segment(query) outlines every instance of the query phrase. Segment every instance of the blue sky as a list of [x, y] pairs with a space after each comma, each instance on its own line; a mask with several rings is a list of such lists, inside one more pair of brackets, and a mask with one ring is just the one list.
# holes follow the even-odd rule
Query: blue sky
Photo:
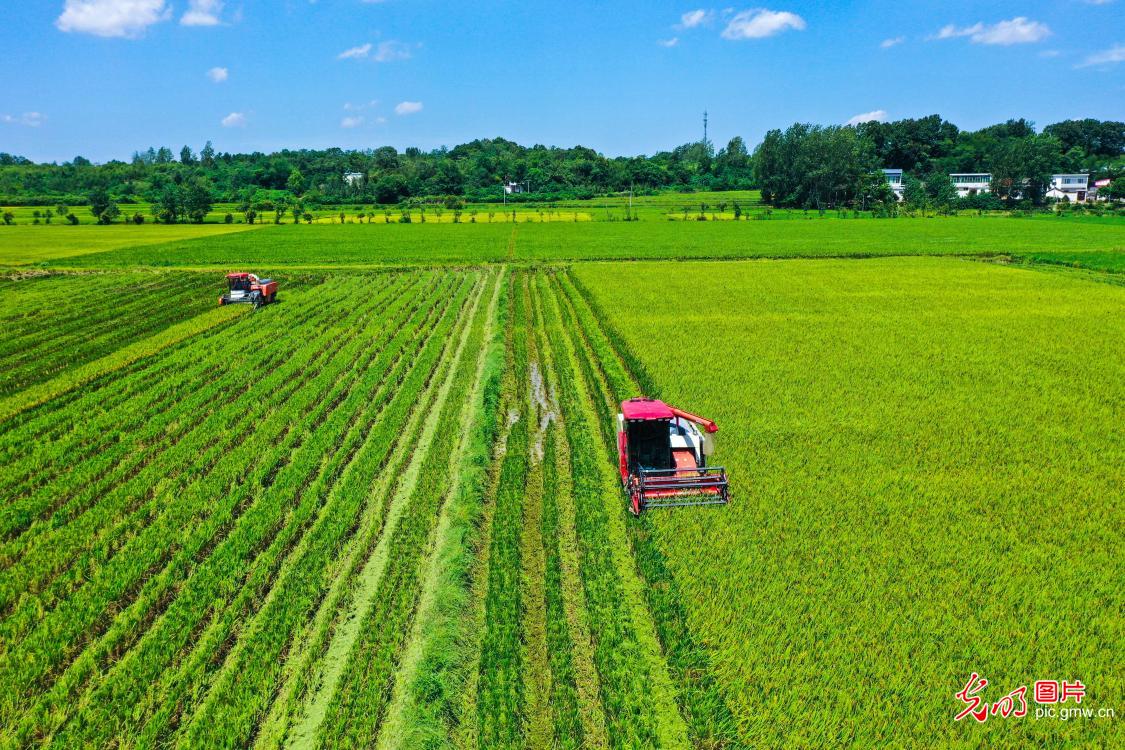
[[753, 146], [768, 129], [797, 122], [844, 123], [858, 116], [893, 119], [937, 113], [968, 129], [1024, 115], [1041, 125], [1075, 116], [1125, 120], [1125, 0], [1026, 1], [916, 0], [760, 0], [733, 6], [677, 2], [445, 2], [410, 0], [34, 0], [11, 5], [0, 28], [0, 150], [41, 161], [122, 158], [151, 145], [200, 147], [209, 138], [219, 151], [268, 151], [286, 147], [435, 147], [499, 135], [527, 144], [586, 145], [610, 155], [653, 153], [700, 137], [702, 110], [710, 111], [710, 138], [719, 145], [740, 134]]

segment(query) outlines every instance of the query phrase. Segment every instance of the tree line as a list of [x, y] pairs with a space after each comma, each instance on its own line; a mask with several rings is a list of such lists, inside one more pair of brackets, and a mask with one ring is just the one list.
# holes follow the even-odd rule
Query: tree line
[[1089, 172], [1092, 179], [1125, 174], [1125, 123], [1087, 119], [1055, 123], [1037, 132], [1033, 123], [1020, 118], [974, 131], [962, 131], [936, 114], [923, 118], [884, 122], [868, 122], [853, 126], [821, 126], [797, 123], [785, 130], [770, 130], [753, 154], [755, 185], [762, 190], [763, 200], [781, 206], [813, 208], [880, 205], [891, 199], [878, 169], [904, 169], [905, 200], [908, 205], [955, 207], [958, 195], [948, 176], [953, 173], [992, 173], [991, 192], [960, 201], [976, 208], [1000, 208], [1018, 201], [1041, 205], [1053, 174], [1064, 172]]
[[[963, 131], [937, 115], [922, 118], [844, 126], [794, 125], [785, 130], [771, 130], [752, 154], [740, 136], [718, 149], [700, 140], [648, 156], [608, 157], [588, 148], [526, 147], [502, 138], [477, 140], [451, 148], [398, 150], [388, 146], [368, 150], [308, 149], [246, 154], [219, 153], [209, 141], [197, 152], [185, 144], [176, 155], [168, 146], [134, 152], [130, 160], [95, 164], [80, 156], [61, 164], [41, 164], [0, 152], [0, 205], [88, 205], [99, 220], [114, 221], [118, 203], [148, 202], [157, 221], [201, 221], [214, 202], [233, 202], [248, 212], [314, 210], [318, 207], [358, 203], [390, 205], [410, 200], [453, 197], [470, 202], [583, 199], [631, 189], [641, 193], [665, 190], [697, 191], [761, 188], [764, 198], [775, 205], [805, 207], [868, 207], [887, 203], [888, 192], [877, 170], [898, 167], [908, 172], [908, 194], [916, 194], [918, 185], [932, 201], [949, 195], [948, 172], [992, 171], [998, 200], [1015, 196], [1039, 202], [1051, 172], [1082, 171], [1114, 177], [1125, 169], [1125, 122], [1074, 120], [1049, 125], [1040, 132], [1027, 120], [1014, 120], [975, 131]], [[503, 185], [514, 182], [526, 193], [505, 195]]]

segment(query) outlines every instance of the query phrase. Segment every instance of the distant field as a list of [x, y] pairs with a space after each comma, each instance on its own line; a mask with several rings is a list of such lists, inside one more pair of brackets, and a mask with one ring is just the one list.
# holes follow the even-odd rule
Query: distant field
[[[856, 257], [894, 255], [1027, 255], [1066, 252], [1080, 259], [1088, 254], [1104, 265], [1125, 251], [1125, 219], [960, 217], [882, 220], [866, 219], [811, 219], [807, 221], [682, 222], [659, 221], [498, 225], [329, 225], [266, 227], [254, 232], [154, 244], [164, 231], [179, 231], [181, 227], [85, 228], [92, 237], [144, 238], [125, 247], [74, 257], [72, 249], [57, 241], [74, 228], [16, 227], [14, 235], [54, 239], [40, 250], [60, 258], [53, 265], [83, 267], [144, 265], [161, 267], [252, 266], [268, 271], [288, 266], [313, 266], [415, 264], [461, 264], [521, 261], [541, 262], [649, 258], [711, 259], [765, 257]], [[24, 258], [6, 241], [7, 231], [0, 231], [0, 258]], [[206, 227], [184, 227], [185, 237]]]
[[18, 266], [71, 257], [113, 249], [181, 240], [211, 237], [252, 229], [248, 226], [202, 225], [187, 224], [170, 226], [150, 225], [137, 226], [120, 224], [111, 226], [67, 226], [63, 225], [41, 226], [0, 226], [0, 265]]
[[[477, 223], [502, 223], [511, 220], [511, 211], [517, 212], [517, 221], [584, 221], [623, 217], [626, 209], [631, 203], [635, 212], [647, 218], [661, 218], [668, 213], [679, 214], [684, 206], [698, 211], [700, 204], [706, 204], [715, 212], [722, 203], [730, 210], [737, 201], [745, 210], [760, 204], [760, 191], [741, 191], [685, 193], [662, 193], [657, 195], [629, 197], [620, 195], [581, 200], [527, 203], [516, 200], [509, 202], [470, 202], [465, 205], [460, 221], [469, 223], [475, 210]], [[309, 210], [316, 223], [340, 223], [340, 213], [345, 215], [345, 223], [361, 223], [358, 214], [366, 214], [363, 223], [390, 223], [398, 221], [401, 212], [398, 206], [351, 202], [336, 206], [325, 206]], [[45, 210], [55, 211], [55, 205], [0, 207], [12, 213], [16, 224], [32, 224], [38, 211], [41, 222], [45, 221]], [[205, 223], [224, 223], [226, 214], [231, 214], [234, 223], [244, 223], [244, 216], [238, 203], [216, 203], [205, 219]], [[153, 221], [151, 203], [118, 203], [123, 218], [139, 213], [149, 222]], [[434, 205], [426, 207], [426, 222], [453, 223], [453, 211]], [[96, 220], [86, 205], [68, 207], [82, 224], [95, 224]], [[275, 213], [269, 210], [258, 217], [258, 223], [274, 223]], [[282, 223], [292, 223], [292, 215], [288, 211], [281, 217]], [[411, 209], [413, 222], [420, 221], [419, 209]], [[52, 224], [66, 224], [65, 217], [52, 217]]]
[[787, 262], [587, 264], [572, 271], [645, 369], [656, 394], [718, 420], [718, 461], [731, 470], [733, 501], [726, 509], [650, 513], [644, 525], [668, 563], [696, 641], [710, 645], [715, 673], [748, 746], [910, 746], [924, 736], [929, 746], [1059, 745], [1121, 746], [1121, 720], [952, 722], [957, 692], [974, 671], [988, 677], [987, 700], [1050, 675], [1077, 677], [1099, 694], [1089, 702], [1110, 705], [1123, 694], [1120, 646], [1125, 636], [1120, 575], [1122, 468], [1125, 464], [1125, 289], [1023, 270], [945, 259], [896, 259]]

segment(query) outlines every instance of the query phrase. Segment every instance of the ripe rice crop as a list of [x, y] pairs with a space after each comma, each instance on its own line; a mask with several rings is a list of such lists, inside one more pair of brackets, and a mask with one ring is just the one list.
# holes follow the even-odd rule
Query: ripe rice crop
[[119, 248], [150, 245], [192, 238], [213, 238], [221, 235], [253, 229], [250, 225], [211, 224], [207, 225], [183, 224], [169, 226], [150, 224], [139, 226], [119, 224], [110, 226], [58, 226], [42, 227], [25, 225], [0, 227], [0, 266], [26, 266]]
[[[1123, 418], [1125, 289], [1061, 276], [948, 260], [896, 259], [579, 268], [573, 273], [625, 347], [620, 354], [651, 392], [714, 417], [720, 425], [720, 455], [734, 479], [732, 504], [716, 512], [674, 511], [645, 519], [686, 607], [686, 624], [696, 639], [709, 645], [712, 664], [744, 741], [803, 745], [909, 743], [921, 735], [940, 743], [977, 743], [976, 736], [1028, 744], [1075, 739], [1111, 744], [1121, 729], [1112, 722], [1060, 725], [1029, 721], [971, 726], [952, 722], [952, 696], [974, 670], [1003, 685], [1026, 684], [1048, 673], [1078, 674], [1111, 696], [1119, 687], [1120, 591], [1109, 575], [1120, 547], [1111, 533], [1125, 454], [1112, 426]], [[666, 303], [691, 297], [704, 301], [691, 307]]]

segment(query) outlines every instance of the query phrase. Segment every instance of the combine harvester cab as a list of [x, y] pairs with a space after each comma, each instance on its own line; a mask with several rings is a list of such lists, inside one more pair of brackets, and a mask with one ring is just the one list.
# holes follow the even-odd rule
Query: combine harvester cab
[[714, 422], [668, 405], [656, 399], [634, 398], [622, 402], [617, 419], [617, 437], [619, 456], [619, 470], [632, 513], [638, 515], [647, 508], [726, 504], [729, 500], [729, 485], [725, 468], [707, 466], [707, 460], [714, 450], [713, 433], [719, 429]]
[[251, 273], [240, 272], [227, 274], [228, 292], [219, 298], [219, 305], [238, 304], [251, 304], [256, 308], [275, 301], [278, 283], [271, 279], [262, 279]]

